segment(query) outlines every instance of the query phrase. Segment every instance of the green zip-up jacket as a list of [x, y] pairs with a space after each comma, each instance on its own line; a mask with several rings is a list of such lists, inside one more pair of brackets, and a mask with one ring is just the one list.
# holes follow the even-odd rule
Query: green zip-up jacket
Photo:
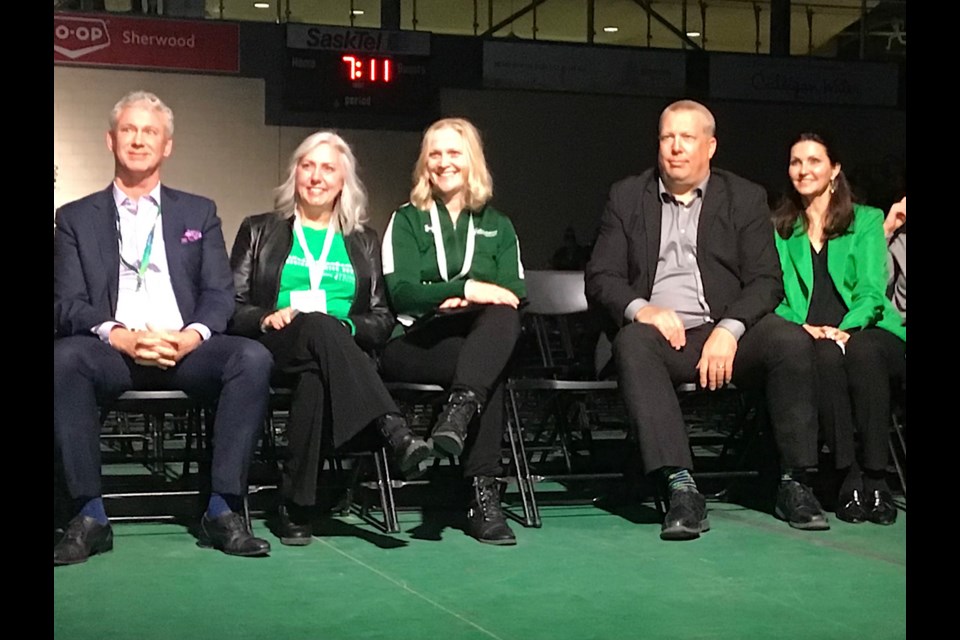
[[[449, 297], [463, 297], [465, 284], [468, 279], [492, 283], [510, 290], [522, 299], [526, 293], [519, 243], [514, 227], [506, 216], [487, 205], [477, 212], [463, 210], [454, 227], [447, 209], [438, 201], [437, 206], [440, 222], [442, 242], [447, 260], [448, 282], [441, 277], [434, 234], [432, 230], [430, 212], [420, 210], [408, 202], [393, 213], [382, 242], [382, 259], [384, 276], [394, 311], [403, 319], [416, 318], [435, 308]], [[467, 233], [471, 216], [474, 224], [475, 250], [467, 273], [462, 274], [467, 244]]]

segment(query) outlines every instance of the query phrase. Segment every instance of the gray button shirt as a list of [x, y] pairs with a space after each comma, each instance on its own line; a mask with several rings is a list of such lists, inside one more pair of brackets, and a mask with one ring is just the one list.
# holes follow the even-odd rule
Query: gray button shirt
[[[666, 189], [662, 181], [658, 179], [661, 204], [661, 234], [657, 267], [650, 300], [638, 298], [625, 307], [625, 318], [632, 322], [637, 312], [649, 304], [674, 310], [687, 330], [712, 322], [710, 310], [704, 294], [702, 279], [697, 261], [697, 235], [704, 194], [709, 180], [709, 175], [693, 190], [694, 196], [688, 204], [681, 203]], [[724, 319], [717, 324], [728, 330], [739, 340], [746, 328], [738, 320]]]

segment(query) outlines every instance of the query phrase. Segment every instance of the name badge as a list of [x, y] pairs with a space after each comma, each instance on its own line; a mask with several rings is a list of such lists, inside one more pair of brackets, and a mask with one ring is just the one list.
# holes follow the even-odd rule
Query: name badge
[[306, 313], [315, 312], [327, 313], [327, 308], [325, 291], [320, 289], [305, 291], [292, 291], [290, 298], [291, 307], [297, 311]]

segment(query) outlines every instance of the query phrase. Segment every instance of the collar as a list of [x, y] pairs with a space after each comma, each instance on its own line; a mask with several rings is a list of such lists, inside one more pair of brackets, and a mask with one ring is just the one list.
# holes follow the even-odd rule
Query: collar
[[[137, 211], [139, 202], [134, 202], [117, 186], [116, 182], [112, 182], [112, 192], [113, 198], [118, 210], [122, 208], [135, 215]], [[160, 203], [161, 183], [158, 182], [154, 189], [144, 196], [158, 209], [160, 208]]]
[[[657, 180], [660, 199], [662, 203], [669, 203], [680, 204], [673, 194], [668, 191], [661, 177], [658, 176]], [[711, 176], [709, 171], [707, 175], [693, 190], [695, 198], [702, 198], [706, 191], [707, 185]]]

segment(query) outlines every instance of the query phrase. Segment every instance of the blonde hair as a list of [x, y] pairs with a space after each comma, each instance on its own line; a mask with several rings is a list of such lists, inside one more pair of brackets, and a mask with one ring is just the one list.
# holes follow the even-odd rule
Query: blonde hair
[[702, 116], [704, 123], [704, 134], [708, 137], [712, 137], [715, 135], [716, 125], [714, 116], [708, 108], [702, 104], [692, 100], [686, 99], [674, 102], [666, 107], [661, 114], [658, 124], [658, 134], [662, 127], [662, 123], [664, 118], [668, 113], [680, 111], [694, 111], [698, 113]]
[[413, 174], [413, 187], [410, 194], [410, 202], [420, 210], [429, 210], [434, 197], [427, 164], [430, 144], [433, 136], [441, 129], [450, 129], [460, 134], [465, 144], [466, 155], [469, 161], [469, 170], [465, 179], [466, 191], [463, 205], [472, 210], [479, 210], [489, 201], [493, 194], [493, 183], [486, 162], [480, 133], [472, 123], [462, 118], [444, 118], [433, 123], [424, 133], [419, 156]]
[[335, 205], [335, 210], [341, 231], [345, 235], [362, 230], [367, 218], [367, 192], [357, 173], [357, 162], [349, 145], [336, 133], [329, 131], [317, 131], [303, 140], [291, 156], [285, 181], [274, 190], [274, 207], [284, 217], [293, 216], [297, 205], [296, 178], [297, 168], [302, 158], [322, 144], [328, 144], [339, 152], [341, 167], [344, 178], [343, 187]]

